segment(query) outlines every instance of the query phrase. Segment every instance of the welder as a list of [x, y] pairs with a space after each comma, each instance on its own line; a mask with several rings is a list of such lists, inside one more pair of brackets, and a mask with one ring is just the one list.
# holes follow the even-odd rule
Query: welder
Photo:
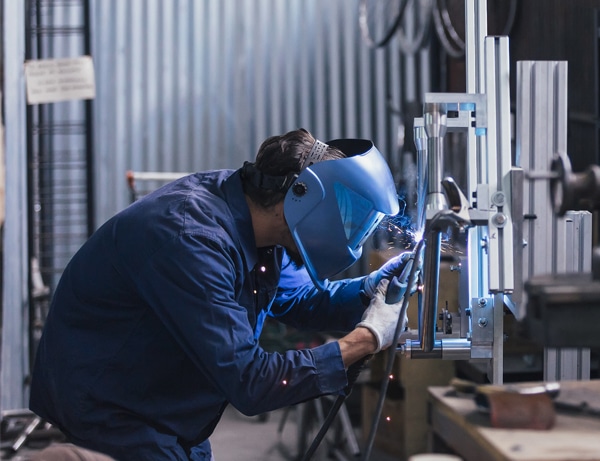
[[[345, 139], [321, 142], [303, 128], [264, 140], [255, 159], [237, 170], [216, 170], [192, 174], [166, 185], [130, 205], [100, 227], [71, 259], [56, 288], [36, 357], [29, 408], [60, 429], [71, 443], [122, 460], [211, 460], [210, 436], [228, 403], [245, 415], [256, 415], [327, 394], [340, 394], [348, 384], [348, 366], [391, 345], [402, 302], [386, 304], [387, 281], [402, 270], [405, 258], [398, 256], [365, 277], [334, 279], [361, 257], [363, 244], [385, 216], [398, 213], [398, 196], [386, 161], [370, 140]], [[259, 336], [267, 315], [298, 329], [339, 332], [339, 339], [313, 348], [268, 353], [259, 346]]]

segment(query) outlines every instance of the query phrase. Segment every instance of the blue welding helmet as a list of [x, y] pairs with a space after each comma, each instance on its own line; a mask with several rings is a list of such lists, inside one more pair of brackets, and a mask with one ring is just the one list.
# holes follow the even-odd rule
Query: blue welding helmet
[[393, 178], [385, 159], [371, 141], [359, 139], [342, 139], [326, 142], [341, 151], [348, 157], [315, 163], [302, 170], [288, 190], [284, 200], [284, 215], [307, 270], [316, 286], [323, 290], [325, 280], [345, 270], [360, 258], [363, 244], [386, 215], [396, 215], [399, 210], [398, 198]]

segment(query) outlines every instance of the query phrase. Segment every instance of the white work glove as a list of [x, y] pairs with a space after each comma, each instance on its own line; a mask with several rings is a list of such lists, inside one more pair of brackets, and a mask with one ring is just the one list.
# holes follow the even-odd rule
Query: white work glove
[[[404, 296], [394, 296], [390, 304], [386, 303], [386, 296], [390, 280], [384, 279], [378, 283], [374, 296], [371, 300], [369, 305], [363, 314], [361, 321], [355, 326], [368, 328], [374, 335], [377, 341], [377, 348], [376, 353], [391, 346], [393, 341], [396, 328], [403, 302]], [[407, 284], [403, 284], [405, 292]]]

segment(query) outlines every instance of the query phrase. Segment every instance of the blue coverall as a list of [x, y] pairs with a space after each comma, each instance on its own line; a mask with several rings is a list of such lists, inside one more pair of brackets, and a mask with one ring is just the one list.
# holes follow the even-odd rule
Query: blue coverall
[[358, 323], [365, 308], [359, 295], [362, 278], [328, 283], [328, 291], [317, 291], [305, 270], [295, 270], [281, 247], [256, 248], [249, 210], [242, 189], [239, 169], [195, 173], [158, 189], [114, 216], [95, 232], [70, 261], [56, 289], [36, 357], [31, 390], [30, 409], [62, 430], [71, 442], [128, 461], [211, 459], [208, 439], [228, 402], [246, 415], [260, 414], [325, 394], [340, 392], [348, 382], [337, 341], [314, 348], [269, 354], [259, 346], [258, 340], [266, 314], [295, 327], [326, 331], [350, 331]]

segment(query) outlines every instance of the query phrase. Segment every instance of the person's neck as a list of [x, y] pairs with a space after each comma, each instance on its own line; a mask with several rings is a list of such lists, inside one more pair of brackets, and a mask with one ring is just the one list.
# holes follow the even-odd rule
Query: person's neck
[[265, 247], [284, 244], [283, 235], [289, 231], [283, 213], [283, 201], [269, 208], [264, 208], [258, 205], [246, 196], [246, 200], [250, 212], [255, 239], [257, 248]]

